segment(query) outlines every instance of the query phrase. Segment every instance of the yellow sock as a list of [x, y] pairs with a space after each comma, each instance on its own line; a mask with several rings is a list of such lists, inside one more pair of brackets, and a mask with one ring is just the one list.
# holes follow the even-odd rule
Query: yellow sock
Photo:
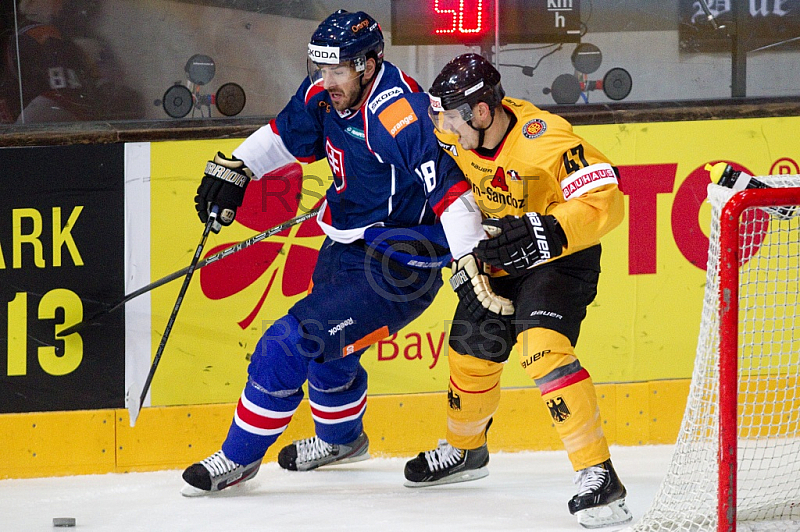
[[450, 383], [448, 390], [448, 414], [447, 441], [455, 447], [462, 449], [474, 449], [482, 446], [486, 441], [485, 431], [488, 423], [498, 408], [500, 397], [500, 380], [503, 364], [461, 354], [449, 349]]
[[604, 462], [610, 457], [607, 441], [602, 430], [602, 423], [595, 390], [588, 371], [581, 366], [568, 339], [555, 331], [541, 328], [527, 329], [517, 337], [518, 345], [522, 353], [521, 363], [526, 372], [532, 377], [538, 386], [575, 471]]

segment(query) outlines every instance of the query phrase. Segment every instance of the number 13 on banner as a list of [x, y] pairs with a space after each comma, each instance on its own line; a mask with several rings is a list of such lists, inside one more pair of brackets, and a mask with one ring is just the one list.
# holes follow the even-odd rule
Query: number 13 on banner
[[[28, 294], [24, 292], [17, 292], [15, 298], [7, 303], [8, 311], [7, 376], [22, 376], [28, 374]], [[41, 345], [37, 348], [39, 364], [44, 372], [56, 376], [65, 375], [77, 370], [83, 359], [83, 341], [79, 333], [74, 333], [64, 338], [56, 338], [57, 343], [63, 342], [63, 349], [50, 345]], [[55, 289], [44, 294], [39, 303], [37, 317], [41, 320], [49, 320], [57, 318], [57, 309], [63, 309], [64, 323], [55, 325], [55, 336], [68, 325], [82, 320], [83, 308], [80, 298], [72, 291], [65, 289]]]

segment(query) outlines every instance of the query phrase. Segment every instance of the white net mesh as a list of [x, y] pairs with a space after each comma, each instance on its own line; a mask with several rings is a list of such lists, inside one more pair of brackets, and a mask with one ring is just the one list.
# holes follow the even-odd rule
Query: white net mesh
[[[739, 273], [739, 336], [738, 473], [737, 518], [739, 531], [800, 531], [800, 336], [798, 300], [800, 296], [800, 211], [774, 208], [751, 208], [744, 211], [740, 220], [739, 242], [743, 260]], [[719, 344], [719, 239], [721, 210], [734, 192], [729, 189], [710, 184], [709, 189], [712, 217], [704, 304], [692, 381], [683, 420], [669, 469], [650, 509], [631, 530], [639, 532], [662, 531], [717, 531]], [[758, 177], [763, 182], [774, 187], [800, 187], [800, 175]]]

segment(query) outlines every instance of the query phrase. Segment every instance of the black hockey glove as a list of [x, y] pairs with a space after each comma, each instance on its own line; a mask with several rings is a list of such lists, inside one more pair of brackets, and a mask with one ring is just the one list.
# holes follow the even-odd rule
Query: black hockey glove
[[514, 307], [511, 301], [494, 293], [489, 283], [489, 277], [482, 270], [474, 254], [468, 254], [452, 262], [452, 275], [450, 279], [451, 286], [456, 293], [459, 299], [466, 307], [468, 311], [477, 321], [487, 318], [510, 317], [514, 312]]
[[530, 212], [520, 217], [508, 216], [498, 219], [487, 219], [482, 224], [485, 230], [492, 238], [479, 242], [475, 249], [476, 256], [488, 264], [504, 270], [512, 275], [518, 275], [542, 262], [561, 255], [563, 248], [568, 242], [563, 230], [554, 216]]
[[[244, 195], [247, 185], [253, 176], [252, 171], [245, 166], [244, 162], [234, 157], [229, 159], [219, 152], [212, 161], [208, 162], [202, 179], [194, 199], [199, 218], [203, 223], [207, 222], [211, 206], [216, 204], [219, 208], [219, 221], [222, 226], [228, 226], [234, 221], [237, 208], [242, 205]], [[220, 228], [216, 223], [213, 232], [219, 232]]]

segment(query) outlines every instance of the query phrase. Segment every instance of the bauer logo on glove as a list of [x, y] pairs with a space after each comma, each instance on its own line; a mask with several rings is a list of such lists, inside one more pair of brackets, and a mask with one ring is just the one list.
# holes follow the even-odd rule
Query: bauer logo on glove
[[522, 217], [508, 216], [498, 219], [486, 219], [482, 225], [491, 238], [480, 242], [475, 249], [476, 256], [485, 263], [504, 270], [512, 275], [517, 275], [541, 263], [561, 255], [567, 240], [563, 230], [553, 215], [541, 215], [535, 212], [529, 212]]

